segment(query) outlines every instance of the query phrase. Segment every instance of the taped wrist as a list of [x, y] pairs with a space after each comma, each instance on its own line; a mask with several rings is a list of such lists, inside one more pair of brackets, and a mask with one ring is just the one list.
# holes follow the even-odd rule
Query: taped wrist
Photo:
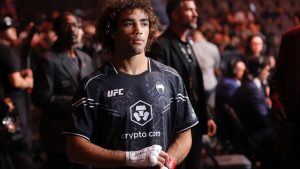
[[176, 162], [172, 160], [169, 159], [165, 164], [166, 168], [169, 169], [175, 169], [176, 165]]
[[156, 165], [158, 160], [159, 154], [162, 148], [160, 145], [153, 145], [149, 147], [147, 147], [138, 151], [127, 151], [126, 154], [126, 163], [128, 166], [139, 167], [145, 167], [154, 166]]

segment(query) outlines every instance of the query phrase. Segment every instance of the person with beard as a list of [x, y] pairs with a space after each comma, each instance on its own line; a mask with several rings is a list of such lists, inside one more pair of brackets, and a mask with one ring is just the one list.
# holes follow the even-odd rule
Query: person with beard
[[192, 128], [192, 141], [193, 143], [190, 151], [184, 162], [176, 168], [196, 169], [200, 169], [200, 160], [202, 144], [202, 135], [207, 133], [210, 137], [216, 133], [216, 124], [207, 110], [202, 73], [190, 43], [189, 35], [191, 30], [196, 28], [198, 15], [194, 0], [171, 0], [167, 5], [167, 12], [170, 22], [170, 24], [167, 29], [152, 46], [150, 51], [149, 56], [175, 69], [183, 79], [184, 83], [187, 88], [187, 92], [197, 116], [200, 121], [200, 124]]
[[174, 169], [187, 155], [192, 143], [191, 128], [196, 125], [198, 121], [186, 92], [184, 84], [181, 78], [173, 68], [162, 64], [146, 56], [145, 51], [150, 45], [154, 38], [158, 22], [158, 18], [154, 15], [150, 0], [109, 0], [97, 27], [98, 37], [104, 47], [111, 55], [111, 59], [96, 71], [90, 75], [84, 80], [75, 97], [71, 117], [70, 129], [65, 132], [67, 139], [67, 151], [70, 159], [75, 162], [90, 165], [96, 168], [124, 168], [128, 169], [141, 168], [151, 169], [164, 168]]
[[79, 19], [71, 13], [64, 13], [53, 21], [53, 28], [58, 38], [51, 50], [45, 53], [37, 67], [34, 76], [35, 80], [33, 92], [33, 99], [35, 104], [42, 109], [42, 113], [40, 125], [40, 132], [42, 145], [47, 155], [46, 168], [59, 168], [68, 169], [72, 166], [67, 157], [65, 150], [65, 140], [61, 132], [65, 130], [67, 126], [66, 124], [66, 120], [72, 108], [71, 103], [73, 96], [79, 84], [80, 80], [90, 73], [94, 70], [92, 62], [89, 56], [85, 53], [77, 49], [76, 46], [80, 40], [80, 25]]

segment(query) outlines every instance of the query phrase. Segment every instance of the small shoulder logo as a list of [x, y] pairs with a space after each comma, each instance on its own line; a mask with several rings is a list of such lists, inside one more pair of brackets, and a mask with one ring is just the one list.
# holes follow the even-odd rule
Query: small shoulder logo
[[124, 95], [123, 90], [124, 92], [124, 88], [120, 88], [122, 89], [117, 89], [109, 90], [107, 93], [107, 97], [121, 96]]
[[165, 88], [163, 84], [156, 84], [156, 90], [160, 93], [164, 93]]

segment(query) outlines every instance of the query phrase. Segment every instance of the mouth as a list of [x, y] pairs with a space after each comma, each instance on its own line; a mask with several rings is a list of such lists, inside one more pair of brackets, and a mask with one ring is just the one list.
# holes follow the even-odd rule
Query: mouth
[[140, 45], [144, 43], [144, 40], [140, 38], [135, 38], [132, 40], [133, 44]]

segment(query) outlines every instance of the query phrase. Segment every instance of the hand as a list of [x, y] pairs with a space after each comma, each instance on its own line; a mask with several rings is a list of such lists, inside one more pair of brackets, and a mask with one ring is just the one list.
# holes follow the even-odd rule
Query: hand
[[272, 106], [272, 101], [269, 97], [265, 99], [266, 104], [268, 107], [269, 108], [273, 107]]
[[13, 103], [11, 99], [9, 98], [5, 98], [4, 101], [5, 103], [9, 108], [8, 112], [12, 112], [14, 109], [15, 108]]
[[32, 93], [31, 92], [33, 88], [34, 81], [33, 76], [33, 71], [30, 69], [28, 68], [23, 70], [22, 69], [21, 74], [24, 79], [26, 83], [26, 89], [28, 93]]
[[26, 90], [28, 93], [32, 93], [32, 91], [34, 83], [34, 79], [31, 77], [27, 76], [26, 78], [25, 76], [26, 83], [27, 81], [27, 86]]
[[33, 77], [33, 71], [31, 69], [27, 68], [28, 69], [25, 69], [21, 71], [21, 75], [24, 77]]
[[165, 161], [168, 157], [167, 153], [165, 153], [160, 145], [153, 145], [149, 147], [147, 147], [138, 151], [127, 151], [126, 154], [126, 162], [128, 166], [139, 167], [146, 167], [157, 166], [162, 167]]

